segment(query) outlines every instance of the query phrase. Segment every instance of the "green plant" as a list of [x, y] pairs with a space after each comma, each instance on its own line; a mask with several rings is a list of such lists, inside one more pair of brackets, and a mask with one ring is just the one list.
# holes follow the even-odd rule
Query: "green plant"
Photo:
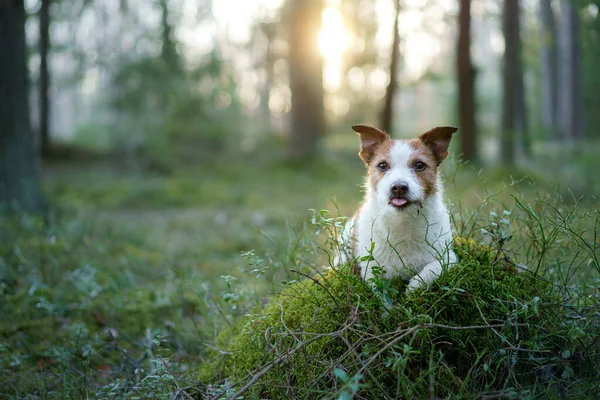
[[[481, 228], [468, 230], [480, 238], [457, 237], [453, 243], [460, 263], [444, 270], [440, 277], [426, 289], [403, 294], [406, 283], [400, 279], [387, 280], [377, 276], [368, 284], [352, 273], [352, 265], [336, 267], [325, 273], [285, 285], [279, 294], [270, 297], [264, 308], [259, 307], [221, 335], [216, 344], [221, 350], [212, 362], [202, 370], [202, 380], [209, 382], [226, 382], [238, 390], [230, 398], [240, 395], [275, 398], [349, 397], [356, 394], [370, 398], [478, 397], [482, 396], [555, 397], [566, 391], [574, 396], [597, 390], [599, 320], [593, 314], [598, 307], [598, 300], [585, 301], [585, 285], [575, 288], [568, 285], [577, 274], [592, 273], [597, 283], [600, 270], [574, 272], [573, 260], [583, 258], [593, 267], [598, 255], [598, 216], [577, 213], [578, 205], [557, 207], [540, 197], [535, 204], [527, 207], [518, 199], [514, 211], [490, 211], [488, 219], [473, 218]], [[339, 232], [339, 222], [320, 211], [313, 220], [322, 232]], [[548, 254], [558, 255], [557, 261], [563, 273], [556, 275], [556, 264], [546, 262]], [[585, 228], [594, 217], [596, 221], [590, 231]], [[337, 243], [330, 236], [323, 243]]]

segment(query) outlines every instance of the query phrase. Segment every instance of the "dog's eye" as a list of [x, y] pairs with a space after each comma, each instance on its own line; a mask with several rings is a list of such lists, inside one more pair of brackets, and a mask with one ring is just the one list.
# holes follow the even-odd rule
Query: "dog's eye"
[[389, 169], [389, 164], [387, 162], [383, 161], [378, 164], [378, 168], [383, 171], [385, 171]]
[[417, 171], [422, 171], [426, 168], [426, 164], [422, 162], [419, 161], [414, 164], [414, 169]]

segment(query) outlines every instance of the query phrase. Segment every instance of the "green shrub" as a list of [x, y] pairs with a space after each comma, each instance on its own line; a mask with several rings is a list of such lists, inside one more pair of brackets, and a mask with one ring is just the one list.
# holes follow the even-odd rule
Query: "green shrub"
[[569, 335], [571, 324], [561, 296], [551, 283], [529, 270], [520, 271], [511, 262], [498, 262], [491, 247], [479, 245], [470, 239], [457, 238], [454, 246], [461, 262], [445, 271], [428, 289], [405, 293], [406, 283], [397, 278], [386, 285], [394, 305], [385, 307], [378, 293], [347, 269], [330, 270], [327, 274], [289, 284], [278, 294], [271, 297], [265, 307], [243, 318], [235, 329], [223, 333], [217, 344], [226, 352], [202, 372], [204, 380], [226, 379], [238, 389], [248, 383], [252, 398], [313, 398], [335, 393], [348, 398], [357, 393], [366, 398], [428, 398], [454, 395], [475, 397], [484, 393], [534, 391], [538, 394], [557, 382], [563, 382], [574, 373], [576, 355], [583, 351], [582, 343]]

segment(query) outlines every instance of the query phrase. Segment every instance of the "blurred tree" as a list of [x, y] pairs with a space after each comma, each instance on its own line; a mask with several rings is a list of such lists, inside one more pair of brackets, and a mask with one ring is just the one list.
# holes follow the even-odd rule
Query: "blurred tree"
[[476, 113], [476, 106], [474, 97], [475, 89], [475, 70], [472, 63], [471, 54], [471, 17], [470, 13], [471, 5], [471, 0], [460, 0], [459, 22], [459, 35], [457, 49], [457, 66], [459, 90], [459, 113], [460, 139], [462, 156], [466, 160], [473, 161], [477, 161], [476, 121], [475, 117]]
[[576, 140], [581, 139], [585, 136], [584, 123], [584, 110], [582, 84], [580, 25], [578, 10], [575, 8], [570, 0], [562, 0], [561, 5], [560, 50], [561, 67], [560, 71], [561, 75], [561, 85], [559, 119], [561, 129], [565, 139], [570, 140]]
[[[234, 78], [234, 69], [222, 59], [216, 46], [211, 52], [195, 59], [184, 65], [178, 49], [179, 44], [174, 34], [178, 26], [173, 16], [182, 12], [183, 2], [171, 0], [155, 0], [153, 4], [160, 17], [154, 29], [158, 35], [148, 35], [153, 40], [152, 47], [160, 49], [158, 56], [147, 50], [124, 54], [111, 73], [110, 105], [117, 116], [110, 128], [112, 150], [125, 153], [127, 162], [135, 168], [140, 167], [166, 173], [180, 165], [207, 160], [228, 149], [239, 141], [241, 107]], [[200, 2], [196, 19], [198, 23], [204, 22], [211, 23], [212, 16], [208, 2]], [[131, 7], [130, 13], [136, 13], [135, 9]]]
[[0, 204], [16, 205], [25, 210], [35, 212], [45, 209], [46, 203], [40, 187], [36, 167], [36, 154], [33, 137], [30, 129], [28, 99], [28, 74], [26, 63], [25, 21], [24, 0], [0, 1]]
[[47, 155], [50, 153], [49, 115], [49, 100], [50, 74], [48, 64], [48, 55], [50, 48], [50, 39], [49, 35], [50, 19], [49, 10], [52, 0], [41, 0], [41, 5], [39, 13], [39, 53], [40, 57], [39, 88], [40, 125], [40, 147], [42, 155]]
[[[253, 30], [253, 34], [257, 36], [259, 31], [264, 39], [264, 53], [260, 60], [258, 67], [264, 69], [265, 73], [265, 77], [263, 85], [261, 89], [261, 109], [263, 112], [264, 119], [269, 125], [271, 120], [270, 115], [269, 101], [270, 93], [273, 87], [274, 75], [274, 67], [276, 59], [273, 48], [273, 42], [276, 37], [276, 24], [272, 22], [262, 22], [257, 25], [258, 29]], [[256, 38], [250, 42], [255, 43], [257, 42]]]
[[159, 0], [159, 4], [161, 11], [162, 43], [161, 52], [162, 58], [171, 73], [178, 73], [182, 70], [176, 43], [173, 37], [173, 27], [171, 27], [169, 1], [167, 0]]
[[292, 159], [301, 159], [313, 157], [318, 152], [318, 143], [324, 134], [325, 128], [323, 97], [322, 58], [317, 46], [317, 40], [321, 25], [322, 0], [290, 0], [290, 25], [289, 56], [290, 84], [292, 104], [291, 114], [292, 118], [291, 125], [290, 152]]
[[514, 102], [515, 112], [515, 125], [519, 140], [520, 148], [525, 156], [531, 155], [531, 147], [528, 128], [528, 117], [524, 78], [524, 71], [522, 57], [522, 38], [521, 40], [522, 25], [521, 12], [519, 6], [519, 0], [517, 0], [517, 13], [515, 22], [516, 38], [514, 43], [516, 55], [515, 64], [516, 71], [515, 82], [515, 98]]
[[[587, 110], [600, 110], [600, 77], [598, 70], [598, 65], [600, 65], [600, 0], [587, 0], [583, 10], [581, 22], [582, 24], [582, 66], [584, 101]], [[585, 116], [586, 126], [593, 127], [600, 125], [600, 113], [596, 112], [587, 112]], [[600, 137], [600, 130], [595, 129], [591, 129], [585, 134], [596, 138]]]
[[503, 72], [503, 92], [502, 121], [500, 147], [501, 162], [506, 165], [513, 165], [515, 160], [516, 132], [525, 135], [524, 125], [526, 112], [525, 107], [523, 81], [523, 74], [520, 50], [521, 49], [519, 0], [506, 0], [504, 4], [503, 21], [503, 30], [505, 41], [505, 46]]
[[381, 57], [377, 35], [380, 27], [376, 2], [369, 0], [344, 0], [339, 7], [347, 31], [352, 33], [343, 56], [340, 86], [335, 95], [348, 104], [348, 111], [338, 119], [333, 119], [333, 127], [327, 126], [334, 131], [338, 129], [347, 130], [349, 125], [371, 121], [377, 124], [381, 123], [382, 113], [382, 105], [380, 100], [373, 95], [375, 88], [371, 76], [382, 68], [380, 61]]
[[400, 44], [399, 23], [399, 19], [401, 7], [400, 0], [394, 1], [395, 7], [395, 18], [393, 26], [393, 36], [390, 59], [389, 75], [390, 80], [385, 92], [383, 111], [381, 115], [381, 127], [385, 132], [392, 133], [393, 125], [393, 105], [398, 86], [398, 71], [400, 56]]
[[273, 128], [269, 104], [270, 94], [273, 88], [276, 86], [275, 81], [276, 76], [275, 67], [275, 63], [283, 57], [276, 49], [275, 42], [281, 40], [285, 40], [281, 27], [282, 23], [281, 18], [281, 9], [275, 17], [260, 19], [256, 21], [252, 28], [251, 39], [247, 46], [249, 51], [255, 60], [254, 67], [258, 70], [264, 72], [264, 78], [260, 90], [261, 103], [260, 104], [261, 116], [264, 122], [269, 128]]
[[553, 133], [556, 131], [558, 125], [557, 121], [558, 107], [558, 69], [557, 36], [556, 21], [551, 0], [540, 0], [539, 14], [542, 28], [541, 57], [541, 106], [542, 116], [541, 114], [542, 125], [545, 129]]

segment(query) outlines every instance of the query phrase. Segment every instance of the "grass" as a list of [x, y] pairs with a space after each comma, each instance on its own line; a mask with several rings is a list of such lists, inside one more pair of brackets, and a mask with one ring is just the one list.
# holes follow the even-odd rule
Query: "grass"
[[[55, 164], [45, 170], [44, 187], [57, 211], [45, 220], [23, 215], [3, 215], [0, 241], [0, 398], [167, 398], [200, 394], [198, 371], [210, 361], [219, 334], [236, 324], [240, 317], [266, 300], [267, 294], [281, 291], [281, 281], [301, 280], [303, 276], [288, 272], [292, 269], [309, 272], [312, 267], [327, 264], [323, 240], [315, 236], [308, 209], [339, 209], [340, 215], [351, 215], [361, 197], [362, 166], [354, 152], [339, 151], [330, 159], [301, 166], [291, 165], [280, 159], [251, 156], [220, 159], [202, 167], [190, 167], [166, 176], [120, 170], [100, 159], [95, 165]], [[474, 171], [470, 166], [449, 166], [446, 172], [447, 192], [460, 234], [481, 239], [480, 227], [487, 227], [486, 241], [499, 241], [505, 233], [496, 228], [489, 211], [500, 213], [505, 209], [518, 216], [537, 211], [536, 193], [552, 207], [542, 208], [554, 225], [539, 227], [535, 223], [515, 225], [509, 235], [538, 238], [531, 252], [514, 240], [510, 251], [520, 256], [520, 263], [553, 265], [556, 278], [573, 285], [586, 279], [586, 293], [593, 293], [598, 265], [576, 250], [582, 248], [576, 236], [568, 238], [563, 225], [578, 230], [587, 244], [599, 204], [589, 196], [582, 201], [566, 192], [555, 193], [552, 180], [534, 172], [515, 170]], [[218, 383], [220, 390], [235, 391], [227, 381]]]
[[[473, 240], [458, 240], [455, 244], [461, 264], [444, 271], [427, 291], [419, 290], [405, 295], [406, 282], [395, 278], [385, 288], [393, 307], [386, 307], [380, 298], [381, 291], [374, 290], [344, 267], [337, 267], [325, 274], [317, 274], [316, 281], [306, 280], [289, 284], [262, 309], [249, 314], [241, 320], [233, 334], [223, 333], [216, 344], [227, 351], [215, 355], [215, 362], [204, 369], [206, 381], [235, 381], [241, 395], [246, 388], [251, 398], [326, 398], [338, 396], [376, 398], [411, 398], [446, 397], [454, 393], [464, 397], [478, 397], [512, 389], [518, 391], [520, 385], [535, 378], [535, 372], [553, 365], [552, 375], [559, 376], [573, 368], [563, 355], [564, 348], [577, 355], [581, 350], [577, 341], [570, 341], [561, 298], [550, 283], [531, 271], [523, 272], [494, 261], [494, 248], [477, 245]], [[542, 390], [534, 392], [539, 396], [547, 391]]]

